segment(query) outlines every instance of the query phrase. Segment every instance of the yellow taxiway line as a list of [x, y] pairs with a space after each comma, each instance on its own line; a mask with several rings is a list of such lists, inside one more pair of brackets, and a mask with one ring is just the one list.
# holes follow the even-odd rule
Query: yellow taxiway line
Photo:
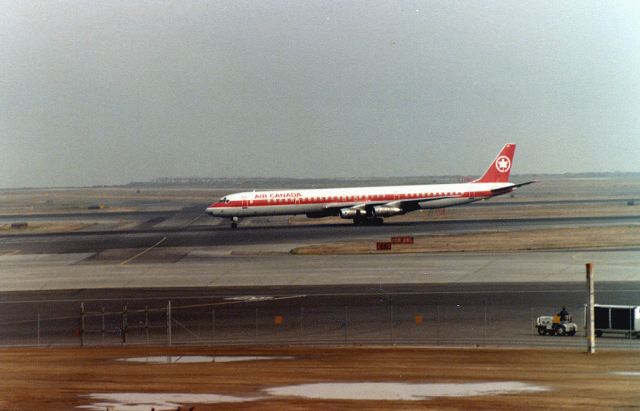
[[161, 244], [168, 239], [166, 238], [168, 237], [163, 237], [162, 239], [150, 247], [135, 255], [121, 262], [120, 265], [125, 265], [137, 258], [145, 254]]

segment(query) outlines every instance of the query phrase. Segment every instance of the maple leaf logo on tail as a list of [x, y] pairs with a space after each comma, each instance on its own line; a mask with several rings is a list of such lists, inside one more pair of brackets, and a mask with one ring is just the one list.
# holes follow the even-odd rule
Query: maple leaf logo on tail
[[504, 156], [501, 156], [496, 160], [495, 165], [496, 163], [496, 168], [499, 172], [504, 173], [509, 171], [511, 167], [511, 162], [508, 157]]

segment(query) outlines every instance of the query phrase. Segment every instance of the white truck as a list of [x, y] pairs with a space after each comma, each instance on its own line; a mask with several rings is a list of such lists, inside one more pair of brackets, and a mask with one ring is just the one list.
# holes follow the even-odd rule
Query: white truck
[[563, 321], [558, 314], [553, 316], [541, 316], [536, 319], [536, 327], [539, 335], [560, 336], [574, 336], [578, 330], [578, 326], [573, 321], [573, 317], [570, 315], [566, 317]]

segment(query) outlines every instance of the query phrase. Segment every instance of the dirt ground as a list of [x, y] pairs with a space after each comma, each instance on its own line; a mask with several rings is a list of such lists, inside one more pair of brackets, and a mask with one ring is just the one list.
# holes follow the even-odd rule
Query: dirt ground
[[91, 227], [95, 227], [98, 223], [68, 222], [51, 222], [43, 223], [37, 222], [39, 223], [29, 223], [27, 227], [14, 228], [9, 224], [0, 224], [0, 233], [5, 234], [11, 234], [16, 235], [37, 233], [77, 231]]
[[[94, 393], [202, 393], [236, 396], [252, 401], [216, 404], [196, 403], [181, 403], [183, 411], [193, 406], [195, 411], [222, 409], [283, 410], [320, 409], [324, 410], [353, 409], [384, 410], [391, 409], [488, 410], [537, 409], [640, 409], [640, 352], [624, 351], [607, 351], [589, 355], [582, 351], [560, 349], [544, 350], [470, 348], [359, 347], [343, 348], [268, 347], [264, 348], [160, 347], [117, 347], [111, 348], [0, 349], [0, 410], [68, 410], [78, 406], [94, 403], [87, 395]], [[265, 393], [268, 388], [311, 383], [332, 383], [337, 382], [456, 383], [517, 382], [543, 388], [542, 392], [431, 398], [416, 401], [376, 400], [309, 399], [287, 396], [271, 396]], [[211, 355], [292, 356], [288, 359], [222, 363], [166, 364], [128, 363], [116, 359], [153, 355]], [[621, 376], [615, 372], [630, 373]]]
[[460, 252], [479, 251], [490, 251], [494, 252], [505, 251], [534, 250], [563, 249], [636, 247], [640, 245], [640, 226], [631, 225], [618, 227], [589, 227], [546, 229], [496, 231], [476, 233], [419, 236], [414, 238], [414, 244], [392, 244], [392, 250], [376, 251], [376, 242], [388, 242], [391, 238], [382, 238], [365, 241], [358, 241], [297, 247], [291, 251], [295, 254], [306, 255], [392, 253]]
[[[5, 215], [15, 214], [20, 215], [58, 213], [98, 212], [105, 213], [109, 212], [178, 210], [184, 206], [196, 203], [208, 204], [213, 200], [218, 198], [227, 190], [205, 189], [171, 189], [167, 188], [139, 189], [120, 187], [102, 187], [98, 188], [40, 189], [8, 190], [0, 190], [0, 214]], [[99, 206], [100, 210], [90, 210], [89, 207]]]

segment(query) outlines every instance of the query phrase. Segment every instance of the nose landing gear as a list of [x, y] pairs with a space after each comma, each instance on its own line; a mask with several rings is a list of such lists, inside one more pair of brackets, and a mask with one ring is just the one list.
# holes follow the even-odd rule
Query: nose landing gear
[[233, 229], [237, 229], [239, 220], [237, 216], [233, 216], [235, 217], [231, 217], [231, 228]]

